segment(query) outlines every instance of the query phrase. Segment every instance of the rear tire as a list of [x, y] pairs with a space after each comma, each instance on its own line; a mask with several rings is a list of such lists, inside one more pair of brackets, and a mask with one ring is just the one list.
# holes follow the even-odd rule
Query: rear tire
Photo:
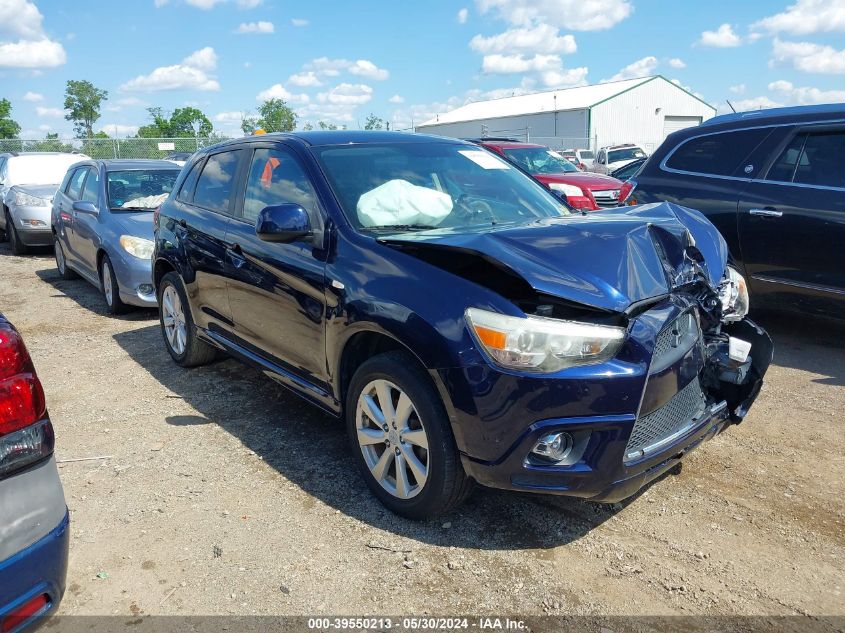
[[159, 308], [160, 325], [166, 348], [175, 362], [182, 367], [194, 367], [208, 364], [216, 358], [218, 353], [216, 348], [198, 338], [181, 277], [176, 272], [167, 272], [160, 282], [157, 295]]
[[29, 247], [21, 242], [18, 234], [12, 222], [11, 214], [6, 210], [6, 235], [11, 247], [12, 251], [15, 255], [27, 255], [30, 251]]
[[430, 519], [453, 510], [465, 500], [472, 488], [473, 481], [464, 472], [451, 429], [451, 425], [439, 395], [425, 371], [411, 355], [405, 352], [393, 351], [373, 357], [362, 364], [352, 378], [346, 398], [346, 420], [349, 442], [363, 478], [373, 494], [392, 512], [413, 520]]
[[76, 273], [68, 267], [62, 244], [57, 235], [54, 235], [54, 254], [56, 261], [57, 269], [61, 278], [65, 280], [72, 280], [78, 277], [77, 273]]
[[108, 255], [104, 254], [100, 264], [100, 272], [101, 290], [103, 293], [108, 312], [113, 315], [118, 315], [126, 312], [130, 309], [120, 298], [119, 288], [114, 270]]

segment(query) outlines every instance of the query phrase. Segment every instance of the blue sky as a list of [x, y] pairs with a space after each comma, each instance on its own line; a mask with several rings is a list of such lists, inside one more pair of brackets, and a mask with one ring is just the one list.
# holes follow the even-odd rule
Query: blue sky
[[110, 94], [95, 128], [123, 137], [149, 121], [145, 108], [156, 105], [167, 110], [190, 105], [203, 109], [221, 133], [237, 133], [242, 114], [254, 112], [264, 97], [284, 97], [300, 114], [300, 122], [326, 120], [357, 128], [371, 111], [401, 129], [471, 100], [658, 73], [675, 80], [723, 111], [728, 98], [739, 109], [845, 100], [845, 0], [698, 1], [668, 4], [657, 0], [494, 0], [426, 1], [153, 0], [0, 0], [0, 97], [8, 98], [25, 137], [40, 138], [47, 132], [72, 133], [61, 108], [67, 79], [87, 79]]

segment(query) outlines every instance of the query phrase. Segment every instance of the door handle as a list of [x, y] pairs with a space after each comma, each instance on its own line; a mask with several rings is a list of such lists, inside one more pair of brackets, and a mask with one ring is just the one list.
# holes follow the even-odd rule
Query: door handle
[[778, 211], [773, 208], [753, 208], [749, 210], [749, 214], [755, 216], [778, 218], [782, 217], [782, 212]]

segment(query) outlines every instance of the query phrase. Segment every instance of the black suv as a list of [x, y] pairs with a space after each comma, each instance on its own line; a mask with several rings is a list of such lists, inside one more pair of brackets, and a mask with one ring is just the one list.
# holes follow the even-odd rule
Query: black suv
[[786, 108], [731, 114], [714, 118], [700, 126], [670, 134], [631, 183], [635, 185], [624, 202], [634, 204], [666, 201], [698, 209], [719, 229], [729, 245], [731, 256], [748, 280], [755, 305], [799, 310], [803, 312], [841, 317], [845, 303], [845, 121], [845, 104]]

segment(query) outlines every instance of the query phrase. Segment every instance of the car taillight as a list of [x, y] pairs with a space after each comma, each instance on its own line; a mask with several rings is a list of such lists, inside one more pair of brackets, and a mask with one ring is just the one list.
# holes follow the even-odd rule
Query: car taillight
[[43, 389], [36, 373], [29, 354], [18, 332], [7, 323], [0, 323], [0, 477], [50, 455], [54, 445], [53, 427], [46, 418], [46, 404]]
[[623, 183], [622, 187], [620, 188], [619, 201], [620, 206], [623, 205], [638, 205], [636, 198], [632, 196], [632, 195], [636, 187], [636, 181], [630, 180]]

